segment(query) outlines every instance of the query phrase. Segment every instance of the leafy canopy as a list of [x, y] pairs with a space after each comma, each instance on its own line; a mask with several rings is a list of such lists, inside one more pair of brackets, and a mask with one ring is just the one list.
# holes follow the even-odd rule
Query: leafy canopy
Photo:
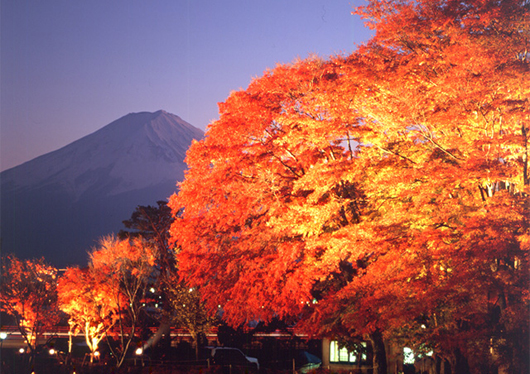
[[408, 1], [380, 0], [356, 10], [377, 30], [374, 38], [349, 56], [337, 56], [324, 60], [315, 57], [276, 67], [253, 81], [246, 90], [235, 92], [220, 106], [220, 119], [209, 126], [205, 140], [193, 143], [185, 158], [189, 168], [178, 192], [169, 199], [172, 210], [184, 212], [172, 225], [171, 236], [182, 248], [178, 256], [180, 274], [192, 286], [200, 286], [211, 309], [221, 305], [229, 322], [236, 325], [254, 319], [269, 320], [276, 316], [294, 315], [302, 317], [299, 327], [317, 335], [368, 335], [401, 336], [413, 345], [428, 345], [440, 356], [452, 361], [457, 351], [467, 356], [477, 372], [485, 365], [511, 366], [510, 370], [524, 372], [520, 365], [528, 345], [529, 226], [528, 121], [529, 117], [528, 4], [522, 0]]

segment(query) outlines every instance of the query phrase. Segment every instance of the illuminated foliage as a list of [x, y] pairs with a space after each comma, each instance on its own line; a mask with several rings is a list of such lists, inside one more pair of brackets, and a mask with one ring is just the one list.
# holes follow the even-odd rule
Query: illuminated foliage
[[57, 306], [56, 269], [46, 264], [44, 259], [20, 260], [12, 254], [1, 258], [0, 289], [0, 310], [14, 317], [20, 332], [24, 339], [30, 351], [32, 356], [36, 353], [37, 339], [42, 337], [44, 332], [52, 331], [59, 319], [59, 312]]
[[60, 277], [58, 285], [58, 294], [59, 306], [62, 311], [69, 315], [70, 333], [76, 335], [79, 331], [84, 334], [87, 345], [91, 352], [91, 362], [92, 362], [99, 343], [105, 335], [108, 330], [115, 324], [119, 313], [117, 300], [113, 296], [115, 291], [109, 283], [105, 282], [96, 269], [92, 268], [81, 269], [77, 268], [68, 268], [64, 274]]
[[375, 348], [374, 366], [379, 373], [386, 372], [383, 338], [401, 336], [414, 346], [427, 346], [459, 372], [485, 370], [483, 365], [513, 372], [526, 372], [525, 354], [528, 350], [529, 218], [528, 123], [529, 117], [528, 4], [519, 0], [411, 1], [372, 1], [359, 11], [376, 30], [376, 37], [351, 55], [322, 61], [316, 57], [277, 67], [252, 82], [246, 90], [232, 93], [220, 107], [220, 119], [209, 126], [205, 140], [193, 143], [186, 157], [189, 169], [179, 191], [169, 202], [175, 212], [183, 208], [182, 218], [172, 223], [171, 236], [183, 248], [178, 257], [180, 273], [193, 286], [200, 286], [210, 309], [222, 305], [227, 321], [237, 325], [252, 319], [270, 320], [273, 316], [303, 315], [299, 327], [318, 335], [343, 333], [370, 338]]
[[99, 245], [90, 255], [90, 269], [110, 291], [107, 295], [109, 302], [117, 307], [111, 320], [115, 321], [113, 331], [118, 334], [117, 345], [113, 352], [117, 360], [117, 367], [121, 366], [133, 341], [139, 341], [137, 334], [141, 315], [144, 307], [144, 300], [148, 289], [157, 275], [155, 267], [155, 253], [152, 246], [147, 242], [139, 238], [120, 240], [112, 235], [101, 239]]

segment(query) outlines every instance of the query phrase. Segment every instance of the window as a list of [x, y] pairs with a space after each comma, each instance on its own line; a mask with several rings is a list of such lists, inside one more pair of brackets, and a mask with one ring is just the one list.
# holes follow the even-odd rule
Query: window
[[415, 362], [415, 358], [414, 353], [412, 349], [408, 347], [404, 347], [403, 350], [403, 363], [406, 364], [414, 364]]
[[404, 347], [403, 350], [403, 363], [406, 364], [414, 364], [416, 360], [416, 359], [420, 359], [426, 356], [430, 358], [433, 354], [432, 350], [425, 352], [427, 353], [421, 353], [426, 351], [425, 350], [421, 351], [421, 350], [416, 354], [413, 349], [412, 349], [408, 347]]
[[[359, 357], [359, 352], [350, 352], [346, 347], [341, 347], [337, 341], [330, 341], [330, 362], [343, 363], [358, 363]], [[361, 344], [363, 352], [360, 355], [361, 362], [367, 360], [366, 349], [367, 345], [364, 341]]]

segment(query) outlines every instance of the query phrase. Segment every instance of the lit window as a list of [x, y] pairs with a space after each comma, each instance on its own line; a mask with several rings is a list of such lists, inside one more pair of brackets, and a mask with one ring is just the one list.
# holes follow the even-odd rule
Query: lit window
[[[359, 354], [355, 352], [349, 352], [347, 348], [343, 347], [340, 347], [338, 341], [330, 341], [330, 362], [353, 363], [357, 363], [359, 358]], [[364, 361], [367, 359], [367, 355], [363, 352], [361, 355], [361, 360]], [[364, 350], [367, 346], [365, 342], [360, 343], [363, 346]]]
[[412, 349], [407, 347], [404, 347], [403, 350], [403, 363], [406, 364], [414, 364], [415, 362], [415, 360], [414, 353]]

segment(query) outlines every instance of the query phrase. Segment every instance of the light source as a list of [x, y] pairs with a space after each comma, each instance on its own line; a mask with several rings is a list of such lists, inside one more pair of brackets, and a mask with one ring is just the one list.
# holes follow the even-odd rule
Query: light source
[[[1, 333], [0, 331], [0, 351], [2, 350], [3, 346], [3, 342], [7, 337], [7, 333], [2, 331]], [[1, 356], [1, 352], [0, 354]]]

